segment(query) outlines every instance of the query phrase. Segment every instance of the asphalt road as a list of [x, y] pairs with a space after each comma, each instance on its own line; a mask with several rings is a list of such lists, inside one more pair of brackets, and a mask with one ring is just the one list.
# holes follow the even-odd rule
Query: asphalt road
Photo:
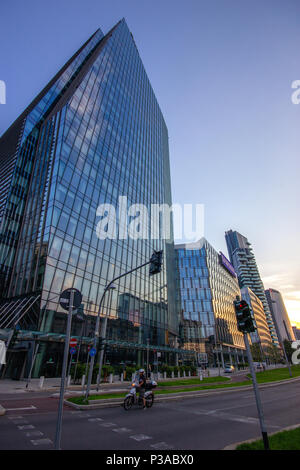
[[[253, 391], [241, 390], [232, 392], [220, 393], [199, 398], [179, 400], [154, 404], [153, 408], [145, 411], [136, 408], [127, 412], [120, 407], [83, 411], [78, 411], [65, 406], [63, 419], [62, 448], [78, 450], [154, 450], [172, 449], [176, 450], [223, 449], [226, 445], [259, 436], [260, 430]], [[12, 450], [53, 449], [57, 412], [58, 398], [43, 394], [31, 393], [27, 395], [11, 395], [1, 396], [1, 404], [7, 408], [7, 414], [0, 417], [0, 449]], [[300, 423], [300, 381], [274, 386], [261, 390], [261, 395], [266, 424], [268, 432], [275, 432], [283, 427]]]

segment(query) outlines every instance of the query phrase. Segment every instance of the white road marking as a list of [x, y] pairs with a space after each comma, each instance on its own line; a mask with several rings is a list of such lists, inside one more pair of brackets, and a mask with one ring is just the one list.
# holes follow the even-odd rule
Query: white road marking
[[15, 424], [29, 424], [27, 420], [22, 418], [18, 418], [17, 420], [16, 418], [11, 421]]
[[101, 418], [92, 418], [88, 419], [89, 422], [93, 422], [102, 421], [104, 420]]
[[12, 420], [16, 419], [20, 419], [24, 417], [20, 415], [10, 415], [12, 416], [7, 416], [8, 419]]
[[109, 427], [118, 426], [114, 423], [100, 423], [100, 426], [107, 427]]
[[18, 426], [18, 427], [20, 430], [33, 429], [36, 427], [32, 425], [24, 425], [22, 426]]
[[34, 437], [43, 436], [44, 434], [42, 432], [38, 431], [31, 431], [33, 432], [28, 432], [26, 433], [26, 437]]
[[132, 430], [125, 427], [121, 428], [116, 428], [111, 431], [113, 431], [118, 433], [122, 433], [131, 432]]
[[31, 405], [30, 407], [16, 408], [6, 408], [7, 411], [19, 411], [23, 410], [38, 409], [35, 406]]
[[130, 436], [130, 438], [136, 440], [136, 441], [140, 441], [150, 439], [152, 439], [152, 437], [142, 434], [140, 434], [136, 435]]
[[[180, 407], [176, 409], [182, 411], [187, 412], [196, 415], [204, 415], [231, 421], [247, 423], [248, 424], [252, 424], [259, 425], [259, 419], [257, 418], [250, 417], [238, 415], [235, 415], [231, 413], [227, 413], [217, 410], [218, 409], [212, 410], [192, 410], [194, 411], [184, 408]], [[280, 427], [275, 425], [267, 424], [267, 427], [270, 428], [278, 429]]]
[[44, 438], [44, 439], [33, 440], [29, 441], [34, 445], [36, 446], [39, 445], [45, 445], [45, 444], [49, 445], [54, 443], [48, 438]]
[[157, 450], [172, 449], [174, 449], [174, 446], [166, 444], [165, 442], [161, 442], [157, 443], [149, 446]]

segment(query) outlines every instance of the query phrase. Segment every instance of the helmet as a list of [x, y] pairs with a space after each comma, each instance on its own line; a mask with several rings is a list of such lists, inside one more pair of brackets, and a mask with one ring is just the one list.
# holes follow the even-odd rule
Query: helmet
[[145, 373], [145, 370], [143, 369], [139, 369], [139, 373]]

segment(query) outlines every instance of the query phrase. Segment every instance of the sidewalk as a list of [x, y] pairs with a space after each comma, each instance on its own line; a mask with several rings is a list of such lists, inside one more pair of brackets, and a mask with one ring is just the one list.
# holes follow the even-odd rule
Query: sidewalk
[[[56, 392], [60, 390], [61, 378], [45, 378], [41, 389], [40, 384], [40, 379], [34, 378], [31, 379], [27, 388], [27, 379], [18, 380], [4, 379], [0, 379], [0, 394], [14, 393], [35, 392], [44, 392], [51, 391]], [[101, 388], [105, 388], [106, 390], [111, 389], [114, 391], [127, 389], [130, 387], [131, 381], [122, 381], [119, 380], [112, 383], [104, 382], [106, 383], [101, 382]], [[72, 385], [72, 384], [65, 388], [69, 391], [82, 391], [83, 388], [81, 384]], [[210, 369], [209, 377], [214, 377], [218, 376], [218, 369]], [[162, 381], [174, 381], [178, 380], [178, 377], [164, 379], [162, 377], [157, 380]], [[186, 377], [180, 377], [180, 380], [187, 380], [190, 378], [196, 378], [197, 376]], [[91, 390], [96, 390], [96, 385], [92, 383]], [[238, 371], [233, 376], [242, 373], [247, 371]], [[203, 375], [203, 378], [207, 377], [207, 370]], [[229, 376], [229, 374], [223, 374], [221, 370], [221, 376]]]
[[[61, 378], [45, 378], [41, 389], [40, 384], [40, 379], [32, 378], [27, 388], [27, 379], [18, 380], [4, 379], [0, 379], [0, 394], [16, 393], [37, 392], [57, 392], [60, 390]], [[131, 381], [125, 381], [121, 382], [120, 380], [112, 383], [105, 383], [101, 382], [101, 388], [105, 388], [107, 392], [110, 390], [114, 391], [128, 389], [130, 386]], [[243, 370], [237, 371], [232, 374], [225, 374], [221, 367], [221, 376], [227, 377], [232, 379], [232, 381], [237, 381], [239, 377], [249, 373], [249, 369], [247, 368]], [[208, 377], [207, 372], [209, 371], [209, 377], [214, 377], [218, 376], [218, 368], [203, 371], [203, 378]], [[74, 385], [72, 384], [65, 388], [69, 391], [82, 391], [83, 387], [79, 384]], [[165, 379], [161, 377], [158, 381], [174, 381], [178, 380], [178, 377], [170, 378]], [[268, 369], [283, 367], [286, 367], [283, 365], [273, 365], [268, 367]], [[194, 378], [198, 376], [187, 377], [180, 377], [180, 380], [186, 380], [190, 378]], [[92, 383], [91, 391], [96, 390], [96, 385]]]

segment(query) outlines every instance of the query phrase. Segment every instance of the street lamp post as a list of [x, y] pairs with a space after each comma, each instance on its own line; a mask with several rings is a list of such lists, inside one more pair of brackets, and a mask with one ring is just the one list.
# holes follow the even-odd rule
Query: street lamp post
[[[105, 288], [102, 296], [100, 301], [96, 324], [95, 330], [95, 334], [93, 344], [94, 349], [97, 344], [97, 340], [99, 336], [100, 316], [101, 309], [105, 294], [109, 289], [113, 288], [114, 283], [121, 278], [137, 270], [150, 264], [150, 275], [160, 272], [161, 267], [161, 263], [162, 251], [158, 252], [154, 252], [150, 260], [118, 276], [111, 281]], [[107, 317], [106, 315], [103, 327], [103, 332], [101, 335], [102, 342], [102, 346], [99, 363], [99, 372], [97, 382], [97, 390], [99, 387], [100, 379], [103, 360], [103, 347], [106, 336], [107, 322]], [[86, 393], [86, 399], [88, 399], [89, 394], [91, 385], [92, 377], [94, 362], [94, 356], [92, 356], [91, 359], [89, 372]]]
[[[99, 336], [100, 316], [102, 305], [106, 292], [111, 288], [115, 288], [113, 282], [110, 282], [105, 288], [100, 301], [97, 317], [95, 329], [95, 333], [93, 343], [93, 348], [95, 348], [97, 344], [97, 340]], [[95, 356], [92, 356], [90, 362], [88, 378], [87, 384], [86, 395], [86, 399], [88, 399], [89, 394], [91, 385]], [[104, 322], [103, 330], [103, 334], [100, 336], [104, 339], [106, 335], [107, 317], [106, 315]], [[101, 374], [101, 370], [102, 366], [101, 361], [103, 361], [103, 355], [104, 354], [100, 354], [99, 369], [99, 374]], [[99, 386], [98, 382], [99, 378], [99, 376], [97, 382], [97, 387]], [[101, 353], [102, 353], [102, 349], [101, 348]]]

